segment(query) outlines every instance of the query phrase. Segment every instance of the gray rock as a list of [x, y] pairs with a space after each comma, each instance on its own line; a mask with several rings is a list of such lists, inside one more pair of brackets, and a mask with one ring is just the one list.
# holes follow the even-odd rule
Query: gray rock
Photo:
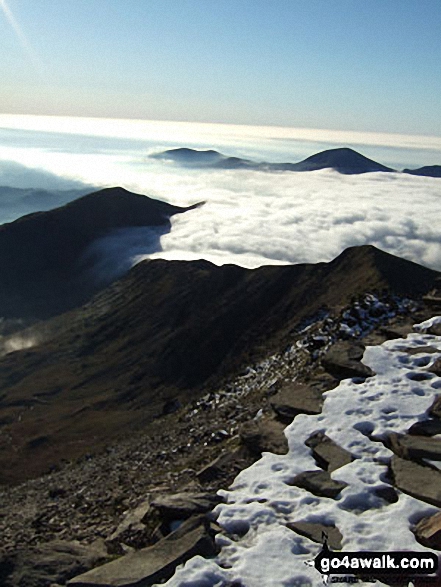
[[278, 421], [273, 419], [260, 419], [262, 420], [246, 422], [240, 429], [239, 435], [242, 442], [252, 454], [259, 456], [264, 452], [269, 452], [277, 454], [286, 454], [288, 451], [288, 443], [284, 433], [285, 425]]
[[364, 346], [360, 344], [344, 341], [339, 341], [331, 347], [322, 360], [322, 365], [330, 374], [338, 379], [352, 378], [356, 377], [363, 378], [371, 377], [375, 374], [368, 366], [364, 365], [361, 361], [364, 351]]
[[290, 485], [299, 487], [305, 489], [315, 495], [322, 497], [336, 498], [347, 485], [346, 483], [338, 481], [334, 481], [330, 476], [328, 472], [322, 471], [306, 471], [295, 476], [293, 480], [288, 484]]
[[416, 538], [421, 544], [435, 550], [441, 550], [441, 511], [429, 517], [426, 517], [419, 521], [413, 530]]
[[0, 575], [2, 587], [48, 587], [54, 583], [64, 584], [71, 578], [86, 571], [96, 565], [104, 562], [109, 559], [103, 541], [86, 546], [74, 541], [53, 541], [42, 545], [17, 551], [12, 555], [3, 555], [0, 559]]
[[322, 394], [316, 390], [304, 384], [293, 383], [286, 386], [272, 398], [270, 404], [279, 420], [287, 424], [291, 423], [296, 416], [302, 413], [310, 415], [315, 415], [321, 413], [323, 402]]
[[441, 419], [441, 396], [437, 396], [429, 410], [429, 414], [437, 418]]
[[158, 510], [159, 514], [164, 522], [169, 522], [175, 520], [184, 520], [196, 514], [205, 513], [212, 510], [222, 499], [215, 494], [205, 493], [189, 493], [183, 492], [172, 495], [166, 495], [155, 498], [151, 503], [151, 507]]
[[406, 460], [394, 455], [391, 460], [391, 470], [394, 480], [395, 486], [400, 490], [414, 497], [437, 507], [441, 507], [441, 471]]
[[149, 544], [150, 535], [150, 531], [142, 521], [146, 516], [150, 509], [150, 505], [148, 501], [141, 504], [135, 509], [127, 514], [123, 520], [116, 529], [106, 540], [107, 549], [110, 554], [123, 554], [127, 551], [127, 546], [137, 549], [145, 547]]
[[196, 473], [198, 480], [203, 484], [211, 482], [222, 477], [231, 475], [232, 472], [239, 472], [244, 466], [242, 455], [240, 449], [237, 449], [219, 456]]
[[385, 441], [386, 446], [392, 450], [395, 454], [404, 459], [417, 460], [427, 459], [436, 461], [441, 460], [441, 440], [429, 437], [410, 435], [405, 435], [391, 432]]
[[410, 427], [407, 434], [415, 435], [428, 436], [433, 436], [441, 433], [441, 420], [437, 419], [428, 419], [421, 421], [417, 422]]
[[439, 358], [435, 360], [435, 361], [428, 369], [429, 372], [433, 373], [439, 377], [441, 377], [441, 358]]
[[338, 528], [335, 526], [324, 525], [319, 523], [295, 522], [289, 522], [287, 527], [302, 536], [306, 537], [315, 542], [323, 544], [326, 538], [328, 547], [332, 550], [341, 550], [341, 541], [343, 537]]
[[318, 465], [326, 471], [331, 472], [353, 461], [352, 454], [342, 448], [326, 435], [320, 432], [318, 432], [309, 437], [305, 443], [309, 447], [312, 449], [313, 455], [316, 460]]
[[214, 543], [205, 526], [200, 519], [196, 520], [191, 519], [186, 522], [176, 531], [154, 545], [129, 554], [94, 569], [69, 581], [67, 586], [84, 587], [142, 587], [147, 587], [171, 577], [177, 566], [197, 555], [206, 556], [212, 556], [217, 553]]

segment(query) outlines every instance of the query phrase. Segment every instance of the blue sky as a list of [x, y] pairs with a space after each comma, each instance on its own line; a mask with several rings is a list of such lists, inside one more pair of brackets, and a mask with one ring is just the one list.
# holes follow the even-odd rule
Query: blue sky
[[0, 113], [44, 114], [216, 122], [441, 135], [441, 0], [235, 0], [28, 0], [0, 0]]

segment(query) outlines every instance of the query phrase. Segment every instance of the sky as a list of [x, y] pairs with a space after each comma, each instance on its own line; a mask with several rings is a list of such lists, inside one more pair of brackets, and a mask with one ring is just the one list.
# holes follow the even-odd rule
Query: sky
[[441, 136], [439, 97], [441, 93], [441, 3], [437, 0], [371, 0], [364, 2], [349, 0], [237, 0], [74, 0], [0, 0], [0, 113], [173, 120], [416, 134]]

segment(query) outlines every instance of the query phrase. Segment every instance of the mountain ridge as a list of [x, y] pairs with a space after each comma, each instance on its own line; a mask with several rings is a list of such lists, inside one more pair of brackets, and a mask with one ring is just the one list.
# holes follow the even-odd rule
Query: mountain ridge
[[[314, 154], [299, 162], [295, 163], [286, 162], [282, 163], [259, 162], [244, 158], [227, 156], [213, 149], [205, 150], [199, 150], [183, 147], [164, 151], [150, 155], [152, 158], [172, 161], [178, 164], [198, 168], [231, 169], [244, 169], [266, 171], [282, 171], [303, 172], [331, 168], [342, 174], [359, 174], [373, 172], [398, 172], [397, 170], [370, 159], [348, 147], [330, 149]], [[404, 169], [401, 173], [435, 177], [441, 177], [441, 166], [434, 165], [422, 167], [417, 169]]]
[[82, 307], [36, 326], [25, 334], [37, 341], [33, 347], [11, 353], [0, 359], [0, 385], [2, 392], [0, 413], [1, 429], [12, 443], [0, 449], [0, 482], [15, 482], [46, 472], [49, 465], [93, 451], [128, 431], [142, 428], [163, 415], [170, 405], [184, 404], [219, 386], [246, 366], [292, 343], [294, 333], [305, 320], [324, 309], [336, 311], [355, 297], [368, 292], [385, 290], [397, 295], [419, 296], [431, 288], [438, 273], [366, 245], [348, 249], [331, 262], [288, 266], [269, 266], [251, 270], [232, 265], [216, 266], [206, 261], [182, 261], [148, 260], [140, 263]]

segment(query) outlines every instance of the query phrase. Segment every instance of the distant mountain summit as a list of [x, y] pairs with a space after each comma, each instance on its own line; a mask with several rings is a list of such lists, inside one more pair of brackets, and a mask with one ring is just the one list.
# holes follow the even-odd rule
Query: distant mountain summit
[[358, 174], [370, 172], [393, 172], [394, 170], [364, 156], [351, 148], [337, 148], [335, 149], [326, 150], [311, 156], [295, 165], [297, 171], [309, 171], [327, 168], [331, 168], [343, 174]]
[[441, 165], [434, 165], [430, 166], [424, 166], [419, 168], [413, 169], [404, 169], [403, 172], [408, 174], [421, 176], [441, 178]]
[[298, 163], [280, 163], [258, 162], [247, 159], [226, 156], [214, 150], [198, 150], [187, 148], [177, 148], [154, 154], [150, 156], [157, 159], [169, 160], [184, 166], [225, 169], [247, 169], [265, 171], [287, 171], [300, 172], [331, 168], [343, 174], [358, 174], [370, 172], [393, 172], [394, 170], [364, 156], [350, 148], [339, 148], [327, 150], [313, 155]]
[[37, 212], [24, 216], [17, 220], [0, 226], [0, 317], [19, 317], [46, 318], [85, 302], [97, 289], [109, 283], [104, 281], [98, 285], [91, 277], [85, 256], [90, 246], [96, 241], [118, 230], [136, 227], [155, 228], [156, 235], [170, 231], [170, 216], [184, 212], [194, 207], [183, 208], [127, 191], [119, 186], [91, 193], [65, 205], [46, 212]]

